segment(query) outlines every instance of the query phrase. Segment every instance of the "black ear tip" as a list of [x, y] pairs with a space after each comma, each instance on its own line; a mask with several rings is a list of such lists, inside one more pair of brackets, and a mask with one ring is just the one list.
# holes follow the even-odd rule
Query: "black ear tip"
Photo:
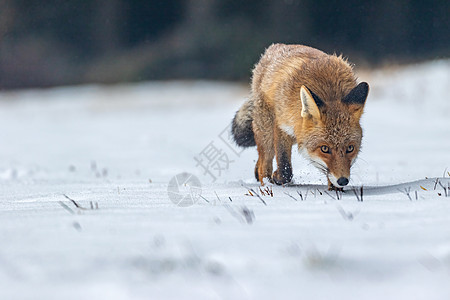
[[360, 94], [365, 95], [365, 97], [367, 97], [369, 90], [369, 84], [366, 82], [362, 82], [360, 83], [359, 83], [357, 87], [356, 86], [355, 91], [358, 90]]
[[369, 93], [369, 84], [367, 82], [363, 81], [362, 83], [361, 81], [355, 89], [357, 89], [361, 91], [362, 93], [367, 94]]
[[361, 82], [352, 90], [351, 90], [349, 94], [343, 98], [342, 102], [345, 103], [352, 104], [350, 103], [357, 104], [364, 104], [365, 101], [368, 95], [369, 90], [369, 86], [367, 82]]

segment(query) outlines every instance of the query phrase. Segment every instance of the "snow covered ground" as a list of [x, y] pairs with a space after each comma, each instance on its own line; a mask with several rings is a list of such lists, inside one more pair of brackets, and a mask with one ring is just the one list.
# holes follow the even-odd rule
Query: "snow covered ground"
[[[350, 189], [337, 201], [337, 194], [324, 192], [325, 177], [294, 152], [294, 186], [271, 187], [273, 195], [249, 196], [249, 189], [261, 194], [253, 177], [256, 149], [249, 149], [242, 152], [229, 143], [226, 129], [233, 115], [247, 95], [248, 87], [226, 83], [192, 82], [157, 82], [118, 86], [90, 86], [0, 93], [0, 299], [450, 299], [450, 195], [446, 196], [450, 183], [450, 64], [448, 60], [360, 73], [360, 79], [370, 82], [371, 90], [362, 123], [364, 130], [363, 150], [353, 170], [351, 184], [357, 192], [364, 186], [362, 203]], [[195, 204], [183, 202], [176, 206], [169, 198], [168, 185], [173, 176], [183, 172], [193, 173], [201, 183], [201, 197], [194, 195]], [[213, 153], [216, 159], [207, 170], [202, 168]], [[178, 192], [184, 196], [186, 186]]]

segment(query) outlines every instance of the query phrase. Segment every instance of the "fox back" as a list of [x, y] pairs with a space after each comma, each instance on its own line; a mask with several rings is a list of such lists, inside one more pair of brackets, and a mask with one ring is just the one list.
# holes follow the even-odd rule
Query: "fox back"
[[[235, 137], [243, 133], [247, 143], [243, 145], [241, 136], [241, 146], [257, 145], [259, 157], [255, 171], [258, 180], [262, 182], [264, 176], [279, 184], [287, 183], [292, 179], [291, 152], [292, 145], [297, 143], [300, 151], [316, 166], [326, 174], [330, 188], [341, 188], [349, 183], [351, 165], [355, 160], [361, 146], [362, 130], [359, 123], [368, 92], [368, 84], [364, 82], [358, 84], [351, 65], [341, 56], [329, 55], [319, 50], [305, 46], [274, 44], [268, 48], [253, 71], [251, 98], [236, 115], [233, 124], [233, 133]], [[276, 155], [278, 169], [272, 175], [271, 162]], [[246, 131], [241, 129], [246, 126]]]

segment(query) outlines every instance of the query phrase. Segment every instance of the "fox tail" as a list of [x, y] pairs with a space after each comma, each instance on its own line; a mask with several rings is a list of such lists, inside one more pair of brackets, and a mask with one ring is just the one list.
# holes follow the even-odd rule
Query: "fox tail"
[[253, 114], [254, 106], [253, 99], [251, 98], [245, 102], [242, 106], [236, 113], [233, 119], [232, 124], [232, 134], [237, 145], [244, 147], [249, 147], [256, 146], [253, 129], [252, 130]]

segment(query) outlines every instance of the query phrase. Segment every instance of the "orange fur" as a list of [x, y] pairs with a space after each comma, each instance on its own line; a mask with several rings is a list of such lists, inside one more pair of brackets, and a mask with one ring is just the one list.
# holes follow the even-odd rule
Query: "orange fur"
[[[291, 151], [292, 145], [297, 143], [300, 151], [304, 154], [327, 175], [330, 188], [341, 188], [349, 182], [350, 168], [360, 150], [362, 131], [359, 123], [368, 91], [368, 86], [365, 82], [358, 85], [351, 66], [342, 56], [328, 55], [319, 50], [301, 45], [274, 44], [269, 47], [253, 70], [251, 98], [237, 114], [233, 123], [240, 124], [251, 124], [251, 130], [246, 132], [248, 137], [253, 138], [258, 150], [259, 157], [255, 169], [255, 176], [263, 185], [263, 178], [268, 178], [278, 184], [288, 183], [292, 180]], [[272, 174], [272, 163], [275, 156], [278, 169]], [[233, 130], [235, 136], [243, 130], [237, 126]], [[324, 152], [322, 146], [328, 147], [329, 153]]]

